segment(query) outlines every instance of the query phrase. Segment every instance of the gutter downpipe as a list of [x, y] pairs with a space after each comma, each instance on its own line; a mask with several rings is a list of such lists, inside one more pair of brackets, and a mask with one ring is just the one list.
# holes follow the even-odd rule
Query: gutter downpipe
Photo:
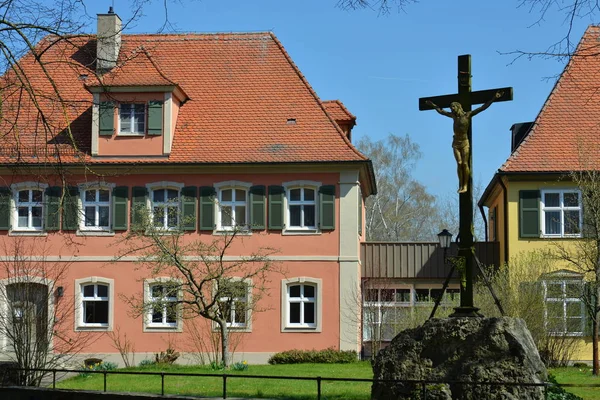
[[499, 176], [499, 182], [502, 188], [503, 192], [504, 208], [503, 212], [504, 222], [504, 241], [505, 263], [507, 263], [509, 258], [508, 257], [508, 248], [509, 250], [508, 241], [508, 196], [507, 189], [503, 181], [502, 176]]

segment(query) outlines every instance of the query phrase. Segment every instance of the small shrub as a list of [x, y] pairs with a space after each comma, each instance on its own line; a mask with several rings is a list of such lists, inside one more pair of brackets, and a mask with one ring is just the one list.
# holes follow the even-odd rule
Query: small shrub
[[[115, 370], [119, 367], [116, 363], [110, 362], [103, 362], [101, 361], [94, 364], [86, 363], [88, 364], [84, 365], [82, 369], [86, 370], [87, 371], [111, 371]], [[79, 376], [84, 377], [88, 377], [92, 375], [91, 373], [85, 372], [81, 372], [80, 371]]]
[[147, 359], [143, 359], [139, 364], [139, 367], [143, 368], [146, 367], [154, 366], [157, 363], [153, 360]]
[[233, 364], [231, 367], [232, 370], [237, 371], [244, 371], [248, 370], [248, 365], [247, 361], [241, 361], [243, 362], [238, 362]]
[[322, 350], [290, 350], [274, 354], [268, 361], [269, 364], [287, 364], [310, 363], [352, 363], [358, 361], [358, 356], [356, 351], [347, 351], [337, 350], [333, 348], [329, 348]]
[[573, 362], [573, 367], [580, 368], [589, 368], [589, 365], [587, 363], [581, 362], [575, 362], [574, 364]]
[[584, 399], [576, 395], [566, 391], [560, 386], [553, 375], [549, 373], [548, 378], [548, 382], [552, 383], [552, 385], [548, 387], [546, 396], [546, 400], [582, 400]]
[[214, 371], [218, 371], [226, 369], [223, 363], [224, 362], [211, 361], [210, 366], [210, 368]]
[[162, 352], [158, 354], [155, 354], [155, 363], [158, 364], [167, 364], [171, 365], [172, 364], [179, 358], [180, 354], [181, 353], [174, 351], [176, 350], [171, 347], [167, 348], [165, 352]]

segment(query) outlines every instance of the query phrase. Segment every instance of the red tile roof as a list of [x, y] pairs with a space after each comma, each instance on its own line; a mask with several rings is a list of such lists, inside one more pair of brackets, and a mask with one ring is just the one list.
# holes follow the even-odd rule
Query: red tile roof
[[[3, 109], [4, 118], [0, 124], [0, 132], [3, 136], [3, 147], [0, 151], [0, 162], [14, 162], [18, 156], [21, 162], [36, 162], [61, 158], [63, 162], [80, 162], [82, 156], [94, 163], [144, 162], [151, 163], [250, 163], [363, 162], [367, 160], [347, 139], [275, 36], [270, 33], [253, 33], [239, 34], [218, 34], [144, 35], [123, 35], [118, 67], [103, 78], [106, 85], [147, 85], [178, 84], [190, 99], [180, 108], [171, 154], [166, 158], [106, 159], [90, 157], [91, 139], [91, 95], [85, 87], [96, 84], [94, 65], [96, 41], [94, 36], [77, 36], [48, 45], [56, 40], [49, 36], [37, 45], [39, 49], [46, 49], [41, 58], [41, 67], [30, 53], [18, 62], [23, 72], [11, 72], [2, 77]], [[33, 91], [16, 83], [23, 77], [29, 79]], [[40, 122], [38, 109], [43, 110], [48, 122], [45, 128]], [[62, 101], [58, 99], [48, 76], [53, 80]], [[296, 120], [295, 124], [286, 123], [291, 118]], [[29, 93], [36, 93], [35, 103]]]
[[591, 168], [600, 170], [600, 58], [597, 54], [600, 43], [600, 26], [589, 26], [576, 50], [546, 101], [535, 121], [533, 128], [528, 135], [500, 169], [501, 172], [566, 172]]
[[322, 102], [325, 109], [331, 116], [335, 121], [350, 122], [355, 123], [356, 117], [351, 113], [347, 109], [344, 105], [340, 100], [329, 100]]

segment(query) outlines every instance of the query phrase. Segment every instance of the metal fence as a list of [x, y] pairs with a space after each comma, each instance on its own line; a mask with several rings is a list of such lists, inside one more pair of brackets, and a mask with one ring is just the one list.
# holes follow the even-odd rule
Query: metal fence
[[[328, 382], [364, 382], [372, 384], [376, 382], [386, 383], [410, 384], [416, 386], [420, 400], [426, 400], [428, 396], [428, 385], [437, 385], [441, 384], [475, 386], [504, 387], [539, 387], [543, 388], [546, 398], [548, 389], [556, 384], [550, 383], [526, 383], [504, 382], [483, 382], [461, 381], [417, 380], [382, 380], [362, 378], [341, 378], [284, 376], [254, 375], [237, 375], [209, 373], [205, 374], [191, 373], [161, 372], [126, 371], [97, 371], [85, 369], [35, 369], [11, 368], [5, 370], [5, 373], [15, 373], [42, 372], [52, 376], [52, 389], [56, 389], [57, 373], [99, 374], [103, 375], [103, 391], [107, 393], [107, 375], [143, 375], [160, 377], [161, 383], [161, 396], [165, 396], [165, 378], [174, 376], [185, 377], [214, 377], [222, 379], [222, 399], [227, 399], [228, 391], [227, 386], [228, 380], [237, 379], [295, 380], [314, 381], [316, 385], [316, 399], [321, 400], [323, 383]], [[563, 384], [559, 387], [581, 387], [600, 388], [600, 384]]]

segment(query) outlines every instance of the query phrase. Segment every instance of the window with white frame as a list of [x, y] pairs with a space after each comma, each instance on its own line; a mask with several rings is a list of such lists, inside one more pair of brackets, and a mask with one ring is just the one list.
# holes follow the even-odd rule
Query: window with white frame
[[564, 335], [579, 336], [583, 335], [585, 319], [585, 307], [582, 298], [584, 287], [584, 283], [582, 279], [558, 279], [556, 280], [548, 280], [542, 281], [544, 290], [545, 316], [546, 328], [551, 334], [560, 335]]
[[39, 188], [24, 188], [16, 191], [15, 204], [16, 218], [16, 230], [24, 230], [39, 231], [43, 229], [43, 191]]
[[[432, 287], [406, 285], [399, 287], [373, 287], [364, 289], [363, 308], [363, 341], [390, 341], [399, 331], [409, 328], [419, 307], [430, 307], [442, 293], [442, 286]], [[439, 312], [448, 311], [458, 304], [460, 295], [460, 289], [454, 285], [447, 288], [441, 302]]]
[[120, 127], [119, 132], [122, 134], [130, 134], [141, 135], [145, 133], [146, 115], [146, 103], [123, 103], [119, 105], [119, 117]]
[[98, 188], [83, 188], [81, 197], [83, 218], [81, 219], [80, 228], [82, 230], [110, 230], [110, 190], [107, 188]]
[[247, 224], [248, 206], [247, 208], [248, 192], [246, 188], [223, 188], [219, 190], [218, 197], [218, 223], [219, 221], [218, 229], [231, 230], [235, 228], [245, 227]]
[[109, 294], [109, 284], [101, 283], [88, 283], [80, 285], [81, 295], [81, 326], [86, 327], [109, 327], [109, 322], [110, 303]]
[[173, 282], [158, 282], [149, 284], [148, 291], [148, 304], [147, 327], [153, 327], [172, 328], [177, 327], [178, 319], [177, 305], [178, 303], [178, 285]]
[[582, 204], [580, 191], [571, 189], [572, 190], [546, 190], [542, 191], [541, 206], [542, 213], [541, 224], [543, 237], [576, 237], [581, 236], [582, 228]]
[[225, 318], [227, 322], [227, 326], [233, 328], [246, 328], [248, 323], [249, 315], [249, 294], [250, 286], [247, 281], [232, 279], [223, 284], [226, 286], [219, 289], [219, 307], [222, 314]]
[[293, 327], [306, 327], [311, 328], [316, 326], [316, 295], [317, 287], [313, 284], [303, 283], [301, 284], [296, 284], [288, 285], [287, 297], [288, 301], [288, 326]]
[[151, 202], [153, 223], [156, 228], [161, 228], [166, 230], [175, 229], [178, 227], [180, 209], [179, 188], [160, 188], [151, 190]]
[[317, 197], [317, 189], [314, 187], [303, 186], [301, 187], [292, 187], [287, 190], [287, 213], [288, 229], [316, 229], [317, 225], [316, 213], [317, 205], [316, 201]]

